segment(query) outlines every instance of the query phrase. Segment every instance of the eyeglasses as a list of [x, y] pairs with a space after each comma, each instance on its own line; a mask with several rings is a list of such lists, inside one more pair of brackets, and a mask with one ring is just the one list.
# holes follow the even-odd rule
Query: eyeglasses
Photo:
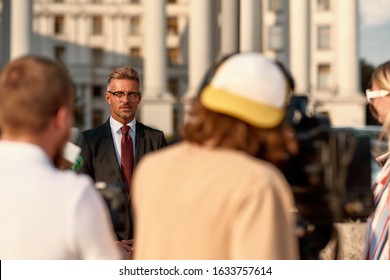
[[121, 99], [125, 96], [128, 96], [130, 101], [132, 102], [136, 102], [140, 100], [141, 93], [139, 92], [131, 92], [115, 91], [117, 92], [107, 91], [116, 97], [117, 99]]
[[382, 97], [386, 96], [390, 94], [390, 91], [381, 89], [382, 90], [375, 90], [367, 89], [366, 92], [366, 97], [368, 102], [371, 103], [371, 100], [375, 98]]

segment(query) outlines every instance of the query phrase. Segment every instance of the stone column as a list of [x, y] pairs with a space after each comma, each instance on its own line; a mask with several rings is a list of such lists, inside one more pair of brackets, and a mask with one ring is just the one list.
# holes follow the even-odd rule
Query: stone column
[[91, 88], [89, 84], [83, 84], [79, 87], [80, 93], [81, 91], [81, 96], [83, 96], [84, 114], [84, 129], [88, 129], [92, 128], [93, 123], [92, 122], [92, 110], [93, 112], [92, 103], [92, 95]]
[[295, 81], [295, 92], [299, 94], [307, 94], [309, 91], [310, 71], [309, 66], [310, 53], [309, 42], [309, 0], [290, 0], [290, 30], [294, 31], [290, 35], [290, 69]]
[[11, 35], [10, 33], [11, 41], [10, 58], [12, 59], [29, 53], [31, 49], [32, 20], [32, 0], [13, 0], [11, 4]]
[[[107, 41], [105, 43], [107, 47], [106, 52], [105, 60], [105, 65], [111, 68], [115, 63], [116, 61], [115, 57], [116, 53], [116, 46], [117, 34], [119, 34], [119, 37], [122, 37], [126, 35], [122, 33], [118, 33], [118, 31], [120, 31], [115, 29], [116, 25], [117, 24], [115, 24], [118, 19], [118, 17], [110, 14], [104, 17], [104, 21], [105, 23], [103, 32]], [[116, 30], [117, 32], [113, 32], [113, 30]]]
[[256, 0], [240, 0], [240, 51], [250, 51], [261, 52], [261, 5], [262, 1]]
[[361, 126], [365, 124], [365, 108], [366, 100], [362, 94], [359, 94], [359, 69], [358, 46], [357, 2], [357, 0], [344, 0], [342, 1], [334, 1], [335, 17], [335, 27], [332, 31], [334, 36], [334, 47], [336, 56], [334, 65], [332, 65], [334, 85], [334, 95], [324, 102], [324, 110], [328, 111], [333, 125], [338, 126]]
[[125, 25], [129, 25], [128, 20], [128, 19], [124, 14], [120, 13], [118, 13], [118, 15], [115, 19], [115, 29], [120, 36], [116, 36], [116, 39], [114, 43], [115, 45], [115, 62], [116, 66], [122, 66], [126, 64], [127, 64], [128, 60], [129, 50], [128, 42], [127, 41], [128, 33], [126, 33]]
[[73, 15], [73, 13], [68, 17], [69, 21], [69, 31], [70, 41], [68, 44], [69, 53], [68, 58], [69, 64], [71, 67], [78, 63], [77, 48], [77, 41], [78, 25], [77, 23], [79, 15], [75, 13]]
[[144, 51], [145, 49], [144, 64], [144, 83], [145, 87], [144, 92], [146, 97], [157, 97], [167, 91], [167, 74], [166, 65], [167, 63], [166, 44], [165, 40], [166, 36], [165, 0], [144, 0], [145, 10], [145, 32], [144, 34], [145, 38]]
[[92, 80], [92, 67], [91, 50], [88, 46], [89, 42], [90, 31], [88, 23], [88, 15], [83, 11], [81, 11], [77, 18], [77, 27], [78, 25], [77, 40], [78, 50], [77, 52], [78, 62], [77, 71], [75, 67], [74, 75], [75, 75], [74, 79], [79, 86], [79, 91], [82, 97], [84, 109], [84, 121], [85, 129], [92, 128], [92, 112], [93, 108], [92, 101], [92, 94], [91, 90]]
[[166, 14], [165, 12], [166, 0], [144, 0], [145, 31], [144, 35], [145, 40], [144, 49], [144, 84], [143, 97], [141, 103], [141, 121], [146, 124], [159, 129], [163, 130], [166, 135], [171, 135], [173, 132], [173, 100], [167, 91], [167, 68], [166, 37]]
[[83, 12], [79, 14], [78, 21], [78, 37], [79, 53], [78, 51], [79, 57], [79, 63], [86, 66], [91, 64], [91, 56], [90, 49], [88, 46], [89, 29], [88, 28], [88, 18], [87, 13]]
[[221, 56], [223, 56], [235, 52], [239, 50], [239, 0], [222, 0], [221, 3], [222, 7], [221, 28]]
[[52, 32], [51, 27], [53, 23], [53, 17], [49, 15], [45, 10], [43, 13], [39, 15], [38, 25], [40, 26], [41, 34], [37, 35], [39, 36], [39, 44], [40, 48], [39, 51], [40, 55], [50, 58], [53, 58], [52, 39], [51, 40]]
[[338, 56], [337, 59], [337, 70], [338, 92], [339, 95], [356, 95], [359, 91], [359, 67], [358, 44], [358, 33], [357, 10], [357, 0], [344, 0], [342, 1], [335, 1], [337, 13], [337, 30], [335, 30], [337, 37], [335, 41]]
[[11, 12], [11, 0], [3, 0], [2, 8], [2, 12], [0, 24], [0, 36], [1, 40], [0, 49], [0, 68], [10, 60], [10, 43], [9, 45], [10, 40]]
[[213, 60], [212, 53], [213, 44], [212, 29], [212, 1], [208, 0], [197, 0], [195, 1], [190, 1], [189, 20], [189, 68], [188, 72], [189, 80], [189, 87], [186, 96], [188, 98], [195, 96], [199, 86], [205, 74], [212, 64]]

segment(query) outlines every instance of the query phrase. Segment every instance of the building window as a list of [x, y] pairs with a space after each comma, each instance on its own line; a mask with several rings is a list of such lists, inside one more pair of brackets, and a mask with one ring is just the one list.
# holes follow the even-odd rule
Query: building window
[[55, 46], [54, 49], [54, 58], [58, 61], [62, 63], [65, 63], [66, 57], [65, 58], [66, 52], [65, 47], [63, 46]]
[[168, 63], [171, 65], [176, 65], [180, 64], [180, 52], [179, 48], [168, 48], [167, 53], [168, 59]]
[[317, 45], [318, 43], [318, 49], [322, 49], [325, 50], [330, 49], [330, 26], [326, 25], [322, 25], [318, 27], [318, 40]]
[[282, 11], [282, 0], [268, 0], [268, 10], [273, 12], [278, 13]]
[[329, 11], [330, 9], [330, 0], [317, 0], [317, 7], [318, 11]]
[[167, 26], [168, 34], [171, 35], [178, 35], [178, 21], [177, 17], [168, 17], [167, 22]]
[[92, 87], [92, 94], [94, 98], [101, 98], [103, 94], [103, 87], [101, 86], [96, 86], [96, 85]]
[[54, 34], [58, 35], [63, 34], [64, 34], [65, 30], [65, 20], [64, 16], [60, 15], [62, 16], [55, 16], [54, 19]]
[[93, 65], [97, 66], [98, 65], [102, 65], [103, 63], [104, 54], [103, 49], [99, 48], [93, 48], [91, 49], [92, 61]]
[[96, 127], [103, 123], [103, 111], [100, 109], [94, 109], [92, 112], [92, 119], [93, 127]]
[[283, 49], [283, 27], [279, 25], [270, 26], [269, 31], [268, 46], [270, 50], [279, 51]]
[[318, 67], [318, 88], [323, 89], [329, 89], [331, 86], [331, 68], [329, 64], [320, 64]]
[[169, 79], [168, 84], [169, 91], [175, 96], [179, 96], [179, 80], [176, 78], [171, 78], [173, 79]]
[[140, 65], [142, 63], [141, 58], [142, 58], [141, 49], [138, 47], [131, 47], [130, 50], [129, 54], [130, 58], [130, 64], [136, 65]]
[[92, 34], [95, 35], [102, 35], [103, 31], [103, 20], [101, 16], [93, 16], [92, 19]]
[[131, 47], [130, 50], [130, 57], [133, 59], [140, 59], [141, 57], [141, 51], [139, 47]]
[[140, 35], [140, 17], [136, 16], [130, 18], [130, 35]]

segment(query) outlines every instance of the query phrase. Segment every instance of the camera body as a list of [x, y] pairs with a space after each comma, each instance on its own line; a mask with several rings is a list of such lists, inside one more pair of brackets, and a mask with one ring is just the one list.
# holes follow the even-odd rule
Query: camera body
[[373, 201], [371, 189], [371, 172], [372, 168], [371, 139], [357, 135], [352, 128], [332, 128], [328, 116], [307, 116], [305, 111], [307, 102], [306, 96], [293, 97], [287, 115], [288, 121], [294, 129], [299, 148], [298, 154], [292, 155], [280, 168], [292, 188], [295, 200], [298, 223], [297, 227], [300, 239], [301, 259], [317, 259], [320, 251], [330, 240], [334, 231], [333, 224], [347, 221], [367, 218], [371, 212], [373, 205]]
[[129, 223], [128, 198], [128, 189], [126, 184], [118, 182], [116, 183], [96, 182], [95, 186], [98, 190], [106, 203], [107, 207], [108, 207], [114, 230], [117, 234], [122, 240], [122, 236], [127, 236], [129, 229]]

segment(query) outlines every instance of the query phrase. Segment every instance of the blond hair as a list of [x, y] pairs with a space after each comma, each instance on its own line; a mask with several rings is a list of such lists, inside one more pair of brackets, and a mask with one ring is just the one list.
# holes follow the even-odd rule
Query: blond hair
[[[376, 84], [375, 85], [381, 89], [388, 90], [390, 91], [390, 60], [379, 65], [374, 71], [371, 77], [371, 82], [370, 80], [371, 87], [374, 82]], [[390, 150], [390, 113], [389, 113], [388, 113], [383, 123], [382, 129], [383, 131], [382, 135], [380, 135], [380, 139], [384, 139], [387, 135], [388, 140], [389, 152]], [[389, 111], [390, 112], [390, 108]]]
[[112, 72], [110, 74], [108, 78], [107, 85], [107, 91], [112, 80], [116, 79], [121, 80], [133, 80], [137, 82], [140, 88], [141, 86], [139, 76], [137, 71], [133, 68], [129, 66], [125, 66], [116, 69]]
[[374, 82], [380, 89], [389, 90], [390, 90], [390, 61], [386, 61], [388, 62], [383, 63], [376, 68], [373, 73], [371, 77], [371, 86]]

